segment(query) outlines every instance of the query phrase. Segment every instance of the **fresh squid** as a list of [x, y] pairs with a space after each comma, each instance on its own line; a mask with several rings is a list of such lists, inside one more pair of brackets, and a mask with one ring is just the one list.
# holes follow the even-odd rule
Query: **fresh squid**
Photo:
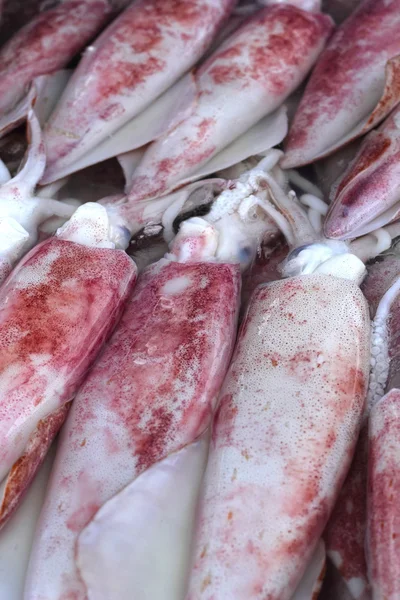
[[335, 508], [324, 535], [328, 555], [339, 572], [354, 599], [359, 600], [366, 600], [371, 596], [366, 562], [365, 547], [367, 524], [367, 481], [368, 459], [368, 419], [370, 411], [384, 393], [389, 373], [389, 363], [395, 374], [397, 366], [397, 351], [398, 337], [396, 332], [399, 307], [398, 299], [400, 263], [397, 256], [386, 255], [381, 262], [376, 264], [363, 284], [362, 288], [369, 301], [371, 314], [374, 318], [371, 352], [371, 372], [367, 407], [353, 462]]
[[4, 524], [16, 508], [42, 462], [53, 439], [64, 421], [71, 401], [85, 374], [120, 315], [128, 294], [135, 280], [136, 270], [134, 263], [124, 252], [114, 249], [114, 232], [110, 230], [106, 211], [101, 206], [89, 203], [79, 208], [56, 236], [36, 246], [15, 268], [0, 289], [0, 365], [1, 413], [0, 474], [1, 488], [0, 527]]
[[[312, 67], [332, 30], [332, 21], [328, 16], [304, 11], [291, 5], [279, 4], [263, 8], [245, 22], [199, 69], [195, 75], [198, 102], [183, 121], [150, 145], [136, 169], [128, 186], [130, 201], [137, 202], [144, 199], [160, 196], [186, 181], [198, 178], [221, 169], [260, 151], [246, 138], [252, 130], [263, 132], [262, 138], [268, 136], [268, 131], [274, 126], [276, 111], [287, 97], [296, 89]], [[229, 162], [226, 155], [240, 144], [248, 151]]]
[[28, 116], [28, 135], [30, 142], [24, 165], [15, 177], [11, 178], [5, 166], [1, 165], [2, 169], [0, 187], [0, 282], [1, 283], [21, 257], [37, 242], [39, 225], [54, 216], [67, 220], [75, 212], [75, 207], [49, 198], [41, 198], [33, 192], [45, 168], [46, 157], [40, 127], [34, 111], [30, 110]]
[[398, 496], [400, 488], [400, 390], [394, 387], [375, 405], [370, 414], [368, 512], [367, 545], [368, 551], [369, 573], [371, 581], [373, 600], [395, 600], [400, 597], [400, 513], [398, 503]]
[[220, 394], [219, 408], [215, 420], [198, 521], [194, 555], [187, 600], [209, 600], [221, 597], [288, 600], [293, 596], [326, 524], [350, 464], [361, 422], [368, 384], [370, 327], [367, 303], [358, 286], [365, 272], [360, 260], [343, 246], [325, 242], [311, 243], [320, 236], [309, 228], [293, 197], [287, 198], [271, 178], [264, 175], [259, 179], [271, 190], [271, 197], [295, 228], [289, 227], [285, 234], [292, 246], [300, 244], [300, 248], [290, 255], [284, 267], [284, 275], [304, 274], [259, 287], [253, 295], [241, 330], [232, 362]]
[[[98, 598], [159, 598], [177, 600], [184, 592], [190, 534], [197, 497], [193, 490], [199, 487], [207, 445], [202, 436], [209, 427], [219, 389], [228, 366], [235, 338], [240, 295], [240, 266], [248, 264], [270, 223], [252, 196], [254, 183], [247, 173], [219, 196], [206, 217], [190, 219], [183, 223], [168, 255], [145, 270], [141, 276], [118, 328], [78, 394], [63, 430], [52, 479], [39, 523], [27, 580], [25, 599]], [[177, 470], [180, 466], [189, 479], [185, 485]], [[168, 548], [175, 534], [178, 539], [171, 552]], [[137, 534], [147, 541], [138, 548]], [[128, 567], [117, 558], [124, 554]], [[149, 576], [149, 565], [158, 572]], [[154, 563], [154, 550], [161, 559]], [[82, 543], [77, 546], [82, 530]]]
[[[129, 128], [121, 130], [122, 137], [128, 145], [124, 150], [131, 150], [151, 141], [161, 133], [173, 126], [173, 120], [169, 121], [168, 112], [178, 104], [183, 114], [178, 110], [178, 118], [182, 118], [195, 100], [195, 89], [190, 75], [179, 84], [168, 93], [163, 94], [200, 59], [234, 6], [234, 0], [139, 0], [127, 8], [86, 51], [50, 120], [45, 132], [48, 155], [48, 165], [42, 183], [51, 182], [90, 164], [122, 152], [116, 132], [129, 122]], [[102, 143], [112, 137], [112, 153], [90, 160], [91, 151], [98, 153]]]
[[338, 29], [322, 54], [311, 76], [297, 111], [287, 139], [285, 156], [282, 161], [283, 168], [292, 168], [313, 162], [369, 131], [387, 116], [400, 100], [400, 0], [365, 0]]
[[399, 218], [400, 214], [400, 186], [399, 182], [400, 174], [399, 162], [400, 156], [400, 109], [396, 108], [392, 113], [378, 129], [371, 132], [364, 140], [357, 154], [344, 174], [332, 189], [330, 208], [325, 223], [324, 230], [326, 235], [331, 238], [345, 239], [357, 237], [387, 224]]
[[66, 0], [54, 8], [41, 13], [15, 34], [0, 50], [0, 112], [2, 116], [14, 108], [18, 101], [22, 99], [29, 85], [35, 77], [51, 73], [64, 67], [85, 45], [99, 30], [105, 23], [111, 11], [108, 0]]

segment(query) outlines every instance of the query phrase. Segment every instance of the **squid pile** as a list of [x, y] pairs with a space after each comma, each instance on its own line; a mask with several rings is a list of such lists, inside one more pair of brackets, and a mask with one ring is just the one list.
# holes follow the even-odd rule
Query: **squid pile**
[[0, 600], [400, 600], [400, 0], [2, 0], [0, 10]]

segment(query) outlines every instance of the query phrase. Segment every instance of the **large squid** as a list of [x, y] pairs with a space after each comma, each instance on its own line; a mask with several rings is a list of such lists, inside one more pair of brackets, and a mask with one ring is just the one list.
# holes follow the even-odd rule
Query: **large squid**
[[0, 50], [0, 115], [3, 116], [13, 110], [26, 93], [29, 86], [35, 77], [52, 73], [66, 66], [69, 62], [102, 27], [112, 12], [108, 0], [65, 0], [57, 6], [39, 14], [15, 34]]
[[[131, 4], [102, 34], [87, 51], [74, 73], [59, 103], [50, 119], [45, 133], [48, 156], [47, 168], [43, 178], [44, 183], [56, 180], [83, 167], [121, 152], [121, 137], [126, 150], [136, 148], [154, 139], [157, 135], [173, 126], [173, 120], [169, 121], [168, 111], [180, 104], [182, 115], [178, 109], [178, 118], [182, 118], [195, 100], [195, 89], [190, 75], [168, 93], [163, 94], [201, 58], [233, 7], [236, 0], [139, 0]], [[112, 149], [101, 154], [102, 142], [109, 144], [112, 135]], [[129, 128], [120, 129], [129, 122]], [[93, 150], [97, 156], [91, 159]], [[116, 133], [121, 130], [120, 138]]]
[[349, 18], [339, 27], [322, 54], [311, 76], [297, 111], [287, 139], [285, 156], [282, 161], [283, 168], [291, 168], [310, 163], [330, 153], [369, 131], [383, 120], [400, 101], [400, 0], [364, 0]]
[[296, 228], [294, 238], [290, 227], [286, 233], [291, 244], [301, 246], [289, 256], [284, 268], [285, 275], [304, 274], [259, 287], [253, 295], [239, 337], [233, 359], [220, 395], [219, 407], [215, 420], [198, 521], [194, 555], [187, 600], [208, 600], [220, 597], [289, 600], [294, 594], [332, 510], [350, 464], [362, 419], [368, 383], [370, 326], [367, 304], [358, 286], [365, 270], [355, 252], [365, 259], [369, 256], [368, 238], [352, 246], [350, 255], [345, 247], [328, 241], [311, 243], [319, 235], [310, 231], [293, 198], [289, 201], [270, 177], [264, 176], [275, 202]]
[[78, 209], [73, 216], [58, 232], [56, 236], [36, 246], [18, 265], [0, 288], [0, 387], [1, 391], [0, 414], [0, 474], [1, 488], [0, 527], [6, 522], [17, 506], [43, 460], [52, 441], [65, 419], [70, 403], [87, 370], [98, 354], [102, 345], [118, 319], [136, 276], [136, 268], [133, 262], [123, 251], [115, 250], [115, 232], [111, 230], [105, 209], [99, 205], [88, 203]]
[[[159, 598], [177, 600], [184, 592], [189, 544], [179, 542], [181, 535], [188, 542], [207, 444], [202, 436], [209, 427], [216, 401], [233, 349], [240, 296], [240, 263], [245, 267], [250, 261], [262, 236], [270, 227], [270, 219], [264, 217], [259, 205], [263, 198], [255, 200], [253, 175], [246, 174], [218, 197], [207, 216], [184, 222], [172, 245], [171, 252], [141, 275], [118, 328], [78, 394], [63, 430], [51, 482], [36, 534], [25, 594], [25, 599], [98, 598]], [[83, 536], [81, 552], [77, 554], [79, 534], [91, 520], [92, 534]], [[111, 531], [117, 534], [117, 541], [108, 543], [106, 539]], [[173, 514], [165, 518], [163, 511], [168, 505]], [[146, 541], [138, 546], [137, 535]], [[153, 559], [156, 548], [160, 561]], [[185, 514], [185, 523], [180, 522], [181, 513]], [[171, 494], [178, 496], [174, 503]], [[124, 557], [130, 566], [125, 568]]]
[[133, 173], [132, 179], [127, 186], [130, 201], [137, 201], [162, 195], [189, 180], [199, 178], [234, 163], [271, 146], [264, 146], [277, 117], [275, 112], [303, 80], [316, 60], [332, 30], [332, 21], [328, 16], [317, 13], [308, 12], [289, 4], [275, 4], [261, 9], [248, 19], [232, 36], [228, 38], [200, 68], [195, 75], [195, 81], [198, 101], [183, 121], [150, 145]]
[[[367, 409], [351, 467], [327, 527], [324, 533], [327, 554], [351, 593], [351, 597], [357, 600], [370, 598], [370, 591], [365, 552], [367, 520], [367, 500], [368, 440], [368, 415], [371, 405]], [[383, 296], [395, 283], [400, 274], [400, 260], [398, 255], [393, 253], [382, 256], [382, 260], [368, 267], [368, 274], [361, 287], [369, 303], [371, 317], [375, 316]], [[378, 400], [386, 384], [387, 372], [375, 374], [373, 369], [371, 377], [371, 386], [373, 390], [379, 384]], [[374, 369], [377, 362], [376, 355], [381, 339], [386, 345], [388, 341], [385, 335], [379, 337], [371, 358], [371, 364]], [[385, 309], [386, 316], [382, 321], [382, 307], [376, 321], [386, 330], [386, 323], [390, 322], [390, 311]], [[397, 341], [395, 337], [389, 345], [391, 355], [396, 347]], [[375, 393], [370, 396], [373, 402]], [[394, 304], [393, 309], [398, 310]]]

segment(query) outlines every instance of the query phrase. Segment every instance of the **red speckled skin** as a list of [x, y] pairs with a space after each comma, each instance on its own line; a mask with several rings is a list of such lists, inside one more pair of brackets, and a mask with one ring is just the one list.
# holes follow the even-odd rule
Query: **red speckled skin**
[[377, 308], [382, 297], [391, 286], [400, 274], [400, 255], [394, 254], [385, 254], [375, 262], [367, 266], [367, 275], [361, 286], [361, 288], [368, 302], [370, 309], [371, 318], [374, 318]]
[[215, 419], [198, 526], [189, 590], [186, 600], [219, 600], [223, 598], [242, 600], [289, 600], [296, 589], [325, 526], [349, 467], [360, 425], [369, 373], [369, 317], [365, 300], [355, 283], [330, 276], [308, 275], [271, 283], [257, 289], [252, 298], [220, 396], [220, 405]]
[[129, 197], [131, 202], [161, 195], [189, 176], [226, 146], [245, 132], [264, 116], [276, 110], [288, 96], [302, 81], [316, 60], [332, 29], [332, 20], [326, 15], [309, 13], [290, 5], [273, 5], [259, 11], [245, 22], [202, 66], [196, 76], [199, 100], [191, 115], [171, 131], [151, 144], [133, 175]]
[[14, 270], [0, 289], [0, 481], [4, 478], [38, 433], [40, 423], [72, 399], [85, 374], [117, 321], [136, 276], [135, 265], [124, 252], [106, 249], [92, 248], [53, 238], [34, 248]]
[[[287, 168], [310, 163], [352, 130], [358, 123], [372, 111], [378, 102], [384, 85], [386, 62], [400, 53], [400, 0], [366, 0], [338, 29], [322, 54], [311, 76], [299, 106], [287, 139], [286, 152], [282, 165]], [[385, 117], [391, 109], [382, 113], [381, 120]], [[387, 100], [390, 104], [393, 100], [388, 96]]]
[[368, 519], [367, 552], [370, 579], [372, 587], [374, 600], [398, 600], [400, 596], [400, 506], [399, 502], [400, 492], [400, 390], [394, 388], [371, 410], [370, 423], [368, 490]]
[[367, 475], [368, 453], [368, 424], [361, 429], [352, 464], [324, 534], [324, 538], [327, 553], [352, 592], [352, 596], [356, 599], [367, 599], [369, 589], [365, 551], [366, 522], [367, 514]]
[[[357, 229], [368, 224], [372, 219], [399, 203], [400, 199], [399, 181], [400, 177], [400, 109], [396, 109], [378, 130], [372, 131], [364, 140], [359, 151], [332, 194], [332, 201], [324, 225], [324, 232], [327, 237], [345, 239], [354, 237]], [[386, 221], [382, 221], [382, 226], [395, 219], [396, 215], [390, 214]]]
[[11, 109], [20, 98], [34, 77], [55, 71], [65, 66], [73, 57], [97, 32], [105, 22], [110, 11], [108, 0], [67, 0], [51, 10], [43, 12], [17, 32], [7, 44], [0, 49], [0, 113], [4, 113]]
[[50, 119], [45, 133], [50, 155], [44, 181], [55, 180], [61, 167], [74, 162], [134, 117], [139, 114], [199, 60], [233, 7], [235, 0], [139, 0], [126, 9], [101, 35], [83, 57]]
[[[228, 366], [235, 338], [240, 289], [240, 273], [237, 265], [213, 263], [179, 263], [162, 260], [143, 272], [117, 329], [77, 396], [62, 434], [52, 478], [34, 545], [25, 599], [56, 600], [67, 597], [83, 600], [86, 596], [76, 570], [74, 558], [74, 546], [78, 535], [100, 506], [154, 463], [196, 439], [208, 427], [222, 381]], [[175, 281], [175, 292], [170, 288]]]

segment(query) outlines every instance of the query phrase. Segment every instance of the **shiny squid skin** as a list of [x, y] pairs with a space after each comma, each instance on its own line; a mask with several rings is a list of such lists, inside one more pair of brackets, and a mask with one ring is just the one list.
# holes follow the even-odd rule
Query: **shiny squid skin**
[[241, 330], [232, 362], [220, 395], [220, 405], [216, 415], [204, 487], [188, 594], [185, 600], [214, 600], [233, 597], [238, 600], [289, 600], [301, 578], [330, 514], [349, 466], [364, 406], [369, 367], [369, 316], [365, 300], [356, 283], [324, 275], [309, 275], [272, 283], [259, 288], [254, 294]]
[[43, 459], [46, 451], [65, 418], [67, 408], [89, 367], [94, 360], [120, 315], [128, 294], [136, 278], [136, 266], [124, 252], [101, 248], [92, 248], [56, 238], [52, 238], [35, 247], [17, 266], [0, 289], [0, 389], [1, 393], [0, 414], [0, 480], [8, 477], [0, 512], [1, 526], [16, 507]]
[[297, 111], [287, 139], [285, 156], [281, 163], [285, 169], [311, 163], [333, 149], [342, 145], [341, 140], [350, 134], [353, 129], [365, 118], [365, 126], [357, 134], [365, 133], [385, 117], [400, 99], [399, 80], [399, 66], [396, 62], [393, 68], [394, 79], [384, 101], [379, 108], [380, 119], [372, 121], [372, 114], [381, 97], [385, 81], [385, 68], [387, 61], [400, 54], [400, 37], [398, 33], [400, 21], [400, 0], [366, 0], [337, 30], [321, 55], [311, 76]]
[[369, 433], [368, 509], [367, 538], [367, 556], [373, 600], [395, 600], [400, 597], [400, 511], [399, 507], [400, 477], [400, 390], [394, 387], [381, 399], [371, 411]]
[[[396, 108], [393, 112], [378, 129], [371, 132], [364, 140], [359, 151], [339, 183], [334, 187], [329, 211], [325, 221], [324, 228], [325, 234], [331, 238], [347, 239], [355, 236], [358, 228], [364, 227], [376, 217], [390, 209], [395, 209], [400, 200], [399, 178], [400, 174], [400, 109]], [[400, 206], [396, 211], [390, 212], [387, 219], [383, 220], [379, 225], [384, 225], [397, 217], [400, 212]]]
[[240, 290], [240, 272], [237, 265], [214, 263], [178, 263], [162, 259], [142, 274], [116, 331], [76, 397], [62, 434], [52, 478], [36, 534], [24, 599], [60, 600], [66, 597], [80, 600], [86, 598], [86, 591], [75, 566], [74, 549], [78, 536], [99, 508], [149, 467], [198, 438], [209, 425], [218, 393], [230, 359], [235, 337]]
[[64, 67], [85, 45], [99, 30], [105, 23], [111, 11], [110, 6], [107, 0], [66, 0], [54, 8], [39, 14], [14, 35], [0, 50], [0, 115], [8, 112], [23, 95], [28, 85], [35, 77], [53, 72]]
[[199, 60], [233, 7], [235, 0], [139, 0], [127, 8], [102, 34], [84, 55], [51, 118], [45, 131], [45, 135], [49, 158], [43, 182], [47, 183], [59, 178], [63, 168], [77, 160], [147, 107], [174, 83]]
[[173, 129], [151, 144], [133, 175], [129, 197], [132, 202], [161, 195], [192, 173], [264, 117], [277, 109], [292, 91], [301, 83], [320, 53], [332, 29], [332, 20], [326, 15], [309, 13], [290, 5], [274, 5], [263, 8], [250, 18], [216, 50], [195, 75], [198, 101], [191, 114]]

